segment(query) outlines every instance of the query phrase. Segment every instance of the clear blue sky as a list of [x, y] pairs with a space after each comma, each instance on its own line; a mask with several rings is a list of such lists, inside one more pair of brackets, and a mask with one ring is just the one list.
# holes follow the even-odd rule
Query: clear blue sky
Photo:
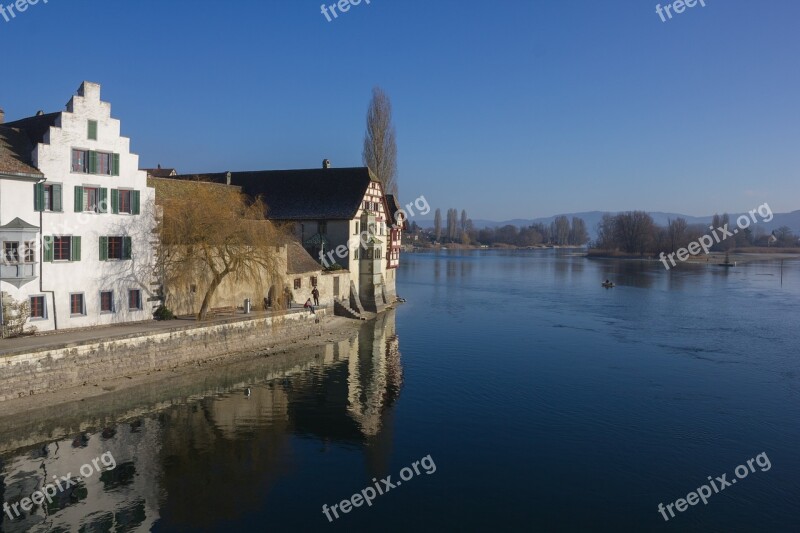
[[0, 102], [8, 121], [37, 112], [60, 110], [83, 79], [99, 82], [143, 166], [174, 166], [183, 172], [317, 167], [325, 156], [336, 166], [360, 166], [366, 108], [373, 85], [383, 86], [392, 99], [398, 138], [401, 199], [407, 202], [423, 194], [433, 206], [465, 208], [472, 218], [529, 218], [573, 211], [647, 209], [698, 215], [751, 209], [767, 201], [775, 212], [800, 209], [800, 1], [709, 0], [663, 23], [655, 12], [656, 0], [510, 0], [503, 2], [468, 0], [371, 0], [328, 23], [320, 11], [321, 0], [164, 1], [42, 0], [9, 22], [0, 19], [2, 54]]

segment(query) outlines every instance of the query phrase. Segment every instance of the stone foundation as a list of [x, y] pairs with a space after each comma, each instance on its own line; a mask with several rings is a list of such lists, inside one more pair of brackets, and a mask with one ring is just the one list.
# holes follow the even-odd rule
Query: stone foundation
[[260, 350], [268, 345], [306, 337], [318, 328], [315, 319], [325, 316], [327, 310], [318, 310], [316, 316], [303, 311], [275, 317], [263, 317], [255, 319], [238, 319], [208, 325], [196, 324], [148, 334], [138, 334], [106, 339], [51, 346], [27, 353], [7, 354], [0, 356], [0, 401], [67, 388], [97, 383], [106, 379], [118, 378], [167, 369], [232, 354]]

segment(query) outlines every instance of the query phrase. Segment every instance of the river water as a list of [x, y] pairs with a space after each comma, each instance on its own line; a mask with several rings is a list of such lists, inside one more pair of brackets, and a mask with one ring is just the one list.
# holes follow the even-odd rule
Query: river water
[[[348, 340], [214, 370], [203, 374], [56, 408], [8, 429], [0, 422], [0, 500], [12, 503], [69, 474], [81, 480], [13, 521], [3, 515], [3, 531], [415, 531], [797, 531], [800, 526], [800, 362], [798, 346], [800, 263], [766, 262], [730, 268], [689, 265], [667, 273], [659, 263], [592, 260], [564, 251], [521, 252], [446, 252], [404, 255], [397, 288], [408, 302], [366, 324]], [[718, 492], [683, 510], [673, 502], [713, 480]], [[618, 284], [611, 290], [599, 286], [607, 278]]]

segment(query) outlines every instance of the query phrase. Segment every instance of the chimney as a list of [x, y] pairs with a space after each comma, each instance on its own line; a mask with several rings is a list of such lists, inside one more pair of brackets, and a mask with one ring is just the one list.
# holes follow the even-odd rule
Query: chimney
[[331, 163], [329, 159], [324, 159], [322, 163], [322, 168], [324, 169], [328, 169], [331, 167]]
[[42, 116], [44, 115], [44, 111], [43, 110], [39, 110], [36, 112], [36, 116]]
[[0, 108], [0, 125], [4, 123], [4, 119], [5, 117], [3, 109]]
[[161, 167], [160, 162], [157, 167], [160, 171]]

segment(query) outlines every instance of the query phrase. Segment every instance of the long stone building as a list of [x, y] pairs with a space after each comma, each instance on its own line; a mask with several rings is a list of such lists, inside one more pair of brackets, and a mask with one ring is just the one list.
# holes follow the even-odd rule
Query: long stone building
[[267, 205], [267, 218], [277, 223], [287, 224], [305, 249], [328, 270], [338, 265], [349, 273], [349, 287], [333, 285], [333, 295], [335, 300], [346, 300], [367, 311], [380, 311], [396, 300], [396, 270], [399, 265], [400, 243], [403, 223], [396, 224], [393, 215], [398, 210], [394, 198], [391, 207], [381, 184], [367, 167], [343, 168], [332, 168], [326, 159], [321, 168], [309, 169], [214, 173], [170, 176], [172, 179], [204, 181], [237, 186], [250, 197], [261, 197]]

